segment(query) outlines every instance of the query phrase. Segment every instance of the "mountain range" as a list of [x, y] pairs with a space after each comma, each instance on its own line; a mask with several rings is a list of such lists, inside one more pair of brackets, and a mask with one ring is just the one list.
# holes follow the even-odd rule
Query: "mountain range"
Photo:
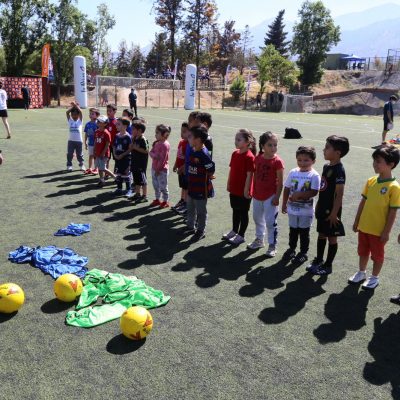
[[[392, 3], [388, 3], [383, 5], [370, 8], [366, 10], [354, 13], [345, 14], [334, 18], [336, 24], [340, 26], [341, 30], [341, 40], [338, 45], [331, 49], [329, 53], [339, 53], [354, 54], [364, 57], [386, 57], [388, 49], [400, 48], [400, 5]], [[264, 38], [269, 26], [275, 17], [267, 19], [258, 25], [249, 28], [253, 36], [252, 45], [255, 51], [259, 53], [259, 47], [264, 46]], [[292, 36], [292, 32], [295, 21], [289, 21], [285, 20], [285, 31], [288, 32], [288, 39], [290, 40]]]

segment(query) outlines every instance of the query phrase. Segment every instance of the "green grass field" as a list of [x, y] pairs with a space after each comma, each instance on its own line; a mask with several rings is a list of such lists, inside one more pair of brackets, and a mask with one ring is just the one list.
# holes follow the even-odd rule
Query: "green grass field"
[[[152, 211], [144, 204], [136, 206], [124, 199], [111, 197], [112, 185], [97, 190], [96, 178], [65, 172], [65, 155], [68, 136], [64, 110], [10, 111], [13, 140], [0, 140], [6, 163], [0, 167], [1, 218], [0, 282], [16, 282], [25, 289], [26, 303], [15, 317], [0, 316], [0, 399], [319, 399], [400, 399], [400, 309], [389, 302], [389, 297], [399, 291], [399, 250], [396, 240], [400, 225], [396, 223], [387, 250], [387, 260], [382, 272], [380, 285], [373, 294], [347, 284], [347, 279], [357, 268], [357, 239], [351, 228], [364, 181], [373, 174], [370, 148], [380, 140], [381, 118], [362, 117], [255, 113], [233, 111], [212, 111], [214, 122], [211, 132], [214, 139], [216, 168], [216, 197], [209, 202], [209, 220], [207, 238], [194, 245], [180, 235], [181, 219], [170, 210]], [[347, 181], [344, 203], [344, 222], [348, 235], [341, 240], [333, 274], [327, 279], [308, 276], [303, 267], [295, 269], [277, 259], [266, 260], [262, 250], [252, 253], [242, 247], [234, 248], [220, 241], [221, 234], [230, 229], [231, 211], [225, 186], [236, 129], [243, 127], [252, 129], [256, 136], [267, 129], [282, 135], [286, 126], [299, 127], [304, 140], [279, 140], [279, 152], [288, 170], [295, 166], [295, 150], [301, 144], [315, 145], [318, 155], [316, 170], [322, 171], [324, 139], [331, 134], [347, 135], [351, 142], [351, 151], [344, 159]], [[88, 267], [137, 276], [148, 284], [171, 295], [172, 299], [165, 307], [153, 310], [154, 328], [147, 340], [139, 345], [121, 337], [118, 320], [89, 330], [65, 326], [64, 319], [68, 308], [53, 302], [53, 279], [30, 266], [10, 264], [7, 253], [22, 244], [67, 246], [90, 258]], [[139, 110], [149, 123], [147, 137], [152, 140], [156, 123], [166, 123], [174, 127], [170, 140], [174, 158], [181, 123], [189, 112], [173, 110]], [[79, 238], [53, 236], [54, 231], [70, 222], [92, 223], [92, 232]], [[287, 216], [279, 215], [279, 255], [286, 249], [288, 237]], [[179, 198], [177, 177], [170, 173], [170, 190], [173, 203]], [[315, 255], [317, 237], [313, 227], [310, 258]], [[251, 220], [246, 241], [253, 240], [254, 226]]]

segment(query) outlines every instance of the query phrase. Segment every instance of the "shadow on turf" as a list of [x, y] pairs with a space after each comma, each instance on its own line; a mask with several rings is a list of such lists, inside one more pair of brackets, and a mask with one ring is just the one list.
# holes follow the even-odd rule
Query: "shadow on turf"
[[18, 311], [17, 311], [15, 312], [14, 312], [10, 314], [0, 314], [0, 324], [3, 323], [4, 323], [10, 320], [16, 315], [17, 315]]
[[365, 380], [374, 385], [380, 386], [389, 383], [392, 385], [392, 397], [396, 400], [400, 400], [400, 342], [399, 338], [400, 326], [400, 311], [396, 314], [392, 313], [385, 321], [381, 317], [374, 319], [374, 333], [372, 338], [368, 345], [368, 351], [375, 360], [372, 362], [367, 362], [364, 367], [363, 376]]
[[[135, 243], [127, 247], [127, 250], [136, 253], [136, 257], [122, 262], [117, 267], [124, 269], [132, 269], [140, 267], [144, 265], [154, 265], [163, 264], [172, 260], [175, 254], [187, 249], [192, 244], [188, 240], [182, 241], [187, 238], [181, 234], [181, 230], [175, 228], [184, 222], [183, 220], [168, 210], [164, 210], [155, 214], [142, 216], [137, 222], [128, 226], [127, 229], [137, 229], [138, 232], [125, 236], [123, 240], [132, 241], [144, 240], [144, 243]], [[156, 211], [153, 207], [143, 207], [138, 209], [130, 210], [128, 213], [112, 215], [108, 220], [116, 221], [116, 218], [123, 220], [131, 219], [137, 216]]]
[[68, 173], [66, 170], [61, 170], [57, 171], [53, 171], [48, 173], [41, 174], [38, 174], [30, 175], [22, 177], [22, 179], [36, 179], [52, 177], [53, 176], [64, 175]]
[[294, 265], [288, 260], [281, 259], [276, 263], [268, 267], [259, 267], [254, 270], [249, 272], [246, 277], [246, 281], [251, 284], [244, 286], [239, 290], [239, 294], [244, 297], [254, 297], [263, 293], [265, 288], [273, 290], [283, 287], [284, 285], [283, 281], [292, 276], [294, 272], [298, 267]]
[[267, 308], [261, 311], [258, 317], [260, 320], [267, 324], [279, 324], [284, 322], [295, 315], [303, 309], [308, 301], [313, 298], [322, 295], [325, 291], [322, 286], [327, 280], [327, 276], [321, 276], [315, 280], [314, 276], [308, 273], [307, 273], [295, 281], [289, 282], [286, 286], [285, 290], [277, 294], [274, 298], [275, 307]]
[[348, 331], [357, 331], [366, 325], [366, 316], [369, 301], [373, 295], [374, 291], [361, 290], [359, 285], [347, 285], [341, 293], [335, 293], [330, 295], [325, 305], [325, 316], [332, 322], [323, 324], [314, 330], [314, 335], [321, 344], [325, 344], [334, 342], [338, 342], [344, 339]]
[[57, 299], [52, 299], [44, 303], [41, 307], [41, 311], [44, 313], [49, 314], [53, 314], [65, 311], [75, 305], [75, 303], [70, 303], [62, 302]]
[[265, 255], [262, 255], [250, 258], [249, 257], [254, 254], [252, 251], [243, 251], [232, 257], [226, 257], [235, 247], [225, 241], [221, 241], [212, 245], [198, 247], [186, 253], [184, 257], [185, 262], [181, 262], [172, 268], [172, 271], [179, 272], [185, 272], [194, 268], [198, 268], [204, 270], [200, 274], [196, 276], [195, 284], [202, 288], [208, 288], [219, 284], [221, 279], [232, 281], [236, 280], [250, 271], [250, 269], [260, 262], [265, 260]]
[[121, 355], [131, 353], [137, 350], [145, 344], [146, 338], [139, 341], [130, 340], [123, 335], [119, 334], [110, 340], [107, 344], [106, 348], [109, 353], [117, 355]]

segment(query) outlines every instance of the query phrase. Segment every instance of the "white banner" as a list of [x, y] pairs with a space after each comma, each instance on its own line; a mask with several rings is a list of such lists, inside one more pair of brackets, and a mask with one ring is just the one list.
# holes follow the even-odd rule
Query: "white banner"
[[75, 99], [83, 109], [88, 107], [87, 90], [86, 59], [82, 56], [75, 56], [73, 64], [74, 70], [74, 79]]
[[196, 85], [196, 80], [197, 70], [196, 65], [192, 64], [188, 64], [186, 67], [185, 84], [185, 104], [184, 108], [187, 110], [193, 110], [195, 107]]

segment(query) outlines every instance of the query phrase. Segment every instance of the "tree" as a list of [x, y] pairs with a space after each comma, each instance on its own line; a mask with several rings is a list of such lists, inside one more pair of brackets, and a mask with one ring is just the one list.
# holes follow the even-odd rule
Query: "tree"
[[146, 69], [153, 68], [158, 73], [165, 67], [168, 62], [168, 49], [166, 45], [166, 34], [163, 32], [155, 34], [155, 39], [149, 52], [146, 58]]
[[240, 33], [236, 32], [234, 27], [235, 21], [226, 21], [223, 27], [223, 31], [219, 33], [217, 42], [218, 44], [216, 56], [214, 63], [221, 68], [221, 72], [224, 77], [225, 75], [227, 66], [231, 63], [234, 57], [237, 53], [239, 49], [238, 45], [241, 37]]
[[158, 0], [153, 2], [153, 8], [156, 15], [156, 19], [155, 20], [156, 24], [163, 28], [164, 32], [168, 34], [170, 57], [171, 62], [170, 63], [171, 68], [173, 68], [175, 63], [176, 47], [176, 36], [182, 24], [183, 6], [183, 0]]
[[281, 10], [278, 14], [273, 23], [268, 26], [269, 29], [264, 40], [264, 46], [273, 45], [276, 49], [282, 56], [287, 57], [289, 51], [288, 46], [290, 42], [286, 40], [287, 36], [287, 32], [284, 32], [285, 25], [283, 23], [283, 18], [286, 10]]
[[239, 101], [240, 97], [242, 97], [245, 92], [246, 89], [246, 85], [243, 76], [239, 76], [231, 83], [229, 90], [235, 102]]
[[241, 64], [240, 74], [243, 74], [243, 69], [248, 59], [249, 54], [251, 54], [252, 50], [251, 44], [253, 39], [253, 35], [252, 35], [250, 30], [249, 25], [245, 25], [245, 29], [242, 35], [241, 36], [241, 52], [242, 60], [240, 66]]
[[58, 4], [52, 7], [53, 17], [51, 25], [52, 39], [52, 48], [55, 76], [55, 80], [57, 87], [57, 95], [58, 105], [60, 105], [60, 93], [61, 85], [65, 83], [72, 70], [72, 65], [70, 55], [73, 54], [75, 48], [82, 43], [82, 27], [85, 26], [87, 20], [85, 15], [80, 12], [73, 4], [73, 0], [59, 0]]
[[94, 49], [96, 56], [96, 68], [97, 72], [99, 71], [103, 74], [106, 67], [100, 66], [100, 60], [105, 60], [109, 55], [106, 50], [108, 51], [105, 38], [108, 32], [115, 26], [116, 22], [115, 18], [110, 14], [107, 5], [104, 3], [100, 3], [97, 8], [97, 17], [95, 21], [96, 31], [92, 39], [94, 43]]
[[277, 51], [273, 45], [269, 45], [264, 48], [261, 54], [257, 60], [257, 64], [259, 72], [258, 76], [258, 80], [260, 84], [260, 92], [264, 94], [266, 83], [269, 82], [274, 86], [276, 90], [280, 87], [291, 87], [295, 83], [297, 78], [296, 69], [293, 63], [284, 57]]
[[119, 48], [118, 53], [116, 57], [115, 64], [117, 74], [121, 76], [128, 76], [130, 69], [130, 63], [131, 59], [126, 41], [122, 40], [119, 45]]
[[294, 36], [292, 42], [292, 52], [299, 57], [297, 63], [301, 69], [300, 80], [305, 85], [309, 85], [319, 83], [323, 74], [322, 65], [325, 60], [327, 53], [333, 45], [337, 45], [340, 40], [340, 27], [335, 25], [329, 11], [324, 5], [322, 1], [319, 0], [314, 2], [305, 1], [298, 13], [300, 20], [294, 27]]
[[139, 45], [136, 45], [132, 44], [129, 53], [130, 59], [130, 63], [129, 68], [132, 73], [135, 74], [137, 70], [143, 66], [145, 61], [145, 58], [141, 50]]
[[209, 28], [215, 24], [215, 22], [217, 11], [217, 6], [214, 0], [186, 0], [187, 5], [186, 9], [187, 15], [184, 25], [184, 30], [186, 34], [193, 43], [194, 45], [195, 63], [197, 67], [199, 67], [200, 61], [200, 55], [201, 47], [205, 38], [206, 34], [209, 30]]
[[12, 76], [18, 76], [22, 75], [28, 56], [43, 45], [42, 39], [47, 31], [47, 23], [52, 19], [52, 13], [48, 11], [50, 8], [47, 0], [2, 0], [0, 3], [0, 34], [3, 47], [6, 65], [6, 74]]

